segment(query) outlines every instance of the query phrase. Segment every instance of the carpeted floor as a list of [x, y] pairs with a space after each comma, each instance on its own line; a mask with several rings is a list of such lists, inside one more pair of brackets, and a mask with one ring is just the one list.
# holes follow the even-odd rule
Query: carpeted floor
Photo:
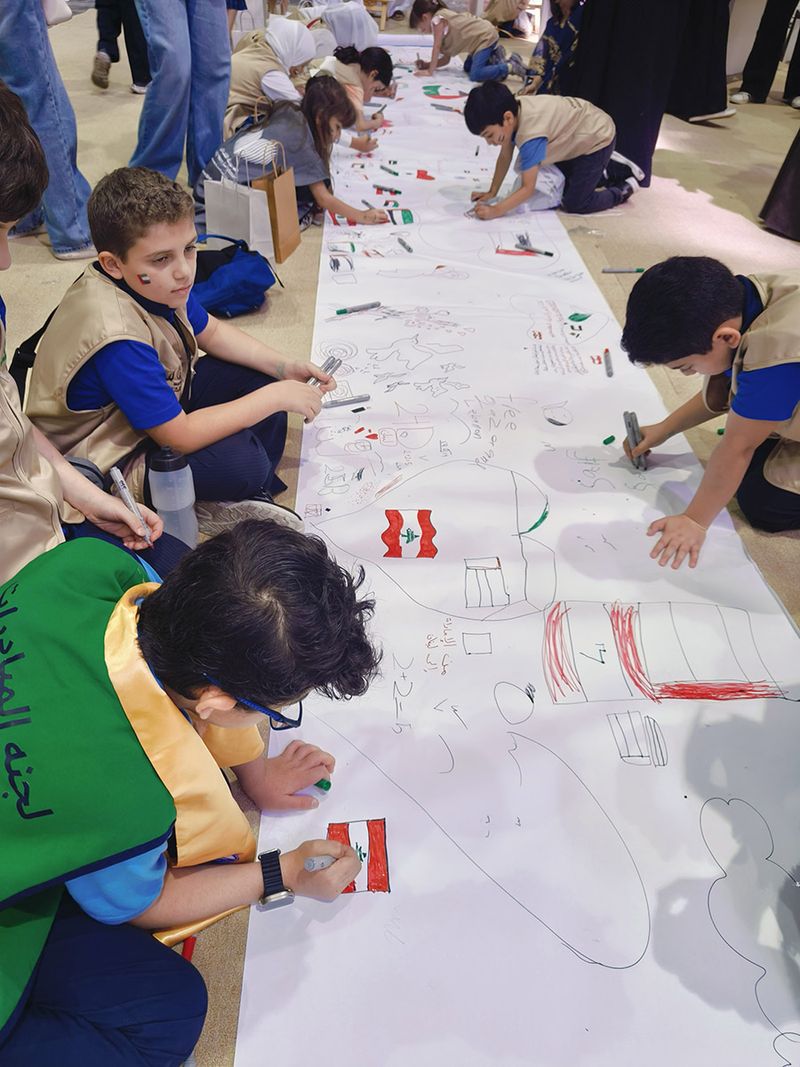
[[[736, 272], [773, 271], [800, 267], [799, 245], [762, 231], [756, 217], [800, 122], [800, 113], [780, 104], [780, 82], [766, 105], [741, 106], [735, 119], [695, 126], [666, 117], [656, 153], [654, 183], [620, 209], [589, 217], [562, 216], [573, 240], [619, 320], [636, 275], [601, 275], [602, 266], [648, 266], [671, 254], [704, 254], [722, 259]], [[129, 74], [125, 61], [112, 68], [112, 85], [105, 93], [91, 85], [89, 76], [96, 43], [92, 11], [52, 30], [51, 40], [79, 122], [79, 165], [91, 183], [109, 170], [126, 163], [133, 147], [142, 99], [129, 93]], [[199, 1067], [227, 1067], [233, 1060], [247, 915], [243, 911], [202, 934], [194, 958], [209, 986], [211, 1010], [196, 1056]], [[272, 288], [264, 311], [236, 320], [238, 325], [291, 356], [307, 358], [311, 346], [321, 228], [306, 230], [299, 250], [279, 270], [286, 289]], [[57, 262], [39, 239], [27, 238], [13, 242], [14, 266], [0, 280], [9, 315], [9, 350], [40, 325], [70, 283], [81, 272], [82, 264]], [[734, 515], [745, 546], [796, 622], [800, 622], [800, 585], [796, 578], [800, 556], [800, 534], [768, 535], [751, 530]], [[698, 384], [668, 371], [652, 371], [652, 375], [666, 404], [671, 408], [693, 394]], [[293, 494], [299, 455], [300, 427], [296, 425], [281, 471]], [[717, 439], [715, 422], [687, 435], [700, 460], [705, 460]], [[270, 1011], [270, 991], [264, 989], [264, 1011]], [[649, 412], [640, 411], [641, 422], [649, 421]], [[253, 827], [257, 827], [257, 813], [250, 811]]]

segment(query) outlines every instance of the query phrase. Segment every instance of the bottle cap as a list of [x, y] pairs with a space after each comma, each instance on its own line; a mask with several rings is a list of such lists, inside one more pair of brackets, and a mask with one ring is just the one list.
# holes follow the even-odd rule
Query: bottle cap
[[163, 447], [153, 454], [149, 462], [149, 467], [151, 471], [165, 472], [181, 470], [188, 466], [188, 461], [185, 455], [169, 447]]

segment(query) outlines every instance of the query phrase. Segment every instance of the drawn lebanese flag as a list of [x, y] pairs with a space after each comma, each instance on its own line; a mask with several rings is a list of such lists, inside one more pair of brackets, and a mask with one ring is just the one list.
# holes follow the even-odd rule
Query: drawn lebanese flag
[[434, 538], [437, 532], [431, 521], [431, 509], [426, 509], [401, 511], [393, 509], [386, 509], [385, 514], [388, 524], [387, 528], [380, 536], [387, 548], [384, 557], [397, 558], [434, 558], [437, 554], [438, 550], [434, 543]]
[[357, 878], [346, 887], [343, 892], [390, 892], [387, 860], [385, 819], [371, 820], [328, 824], [327, 839], [334, 840], [353, 847], [362, 861], [362, 868]]

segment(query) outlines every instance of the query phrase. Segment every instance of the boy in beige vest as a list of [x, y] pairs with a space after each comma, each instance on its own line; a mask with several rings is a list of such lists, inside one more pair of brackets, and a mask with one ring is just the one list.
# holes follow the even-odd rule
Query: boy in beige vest
[[[284, 448], [288, 411], [296, 412], [310, 422], [320, 411], [323, 393], [335, 388], [335, 381], [309, 361], [292, 361], [229, 323], [210, 317], [191, 294], [197, 264], [193, 201], [186, 191], [163, 175], [141, 168], [120, 168], [100, 180], [89, 201], [89, 221], [99, 257], [68, 290], [40, 341], [27, 398], [27, 414], [62, 454], [90, 460], [105, 475], [113, 464], [122, 466], [133, 492], [147, 501], [145, 472], [150, 456], [161, 445], [188, 455], [193, 475], [201, 529], [210, 534], [246, 517], [297, 518], [271, 502], [270, 494], [285, 488], [274, 470]], [[220, 506], [220, 502], [239, 502], [239, 507]]]
[[[72, 535], [97, 535], [134, 550], [148, 550], [139, 521], [119, 500], [101, 491], [74, 469], [24, 415], [16, 383], [9, 375], [5, 349], [5, 305], [0, 297], [0, 527], [2, 534], [0, 553], [0, 582], [4, 582], [25, 564]], [[48, 170], [42, 149], [18, 97], [0, 81], [0, 171], [4, 177], [0, 189], [0, 271], [11, 266], [8, 231], [38, 203], [48, 181]], [[163, 523], [151, 510], [141, 509], [155, 548], [142, 554], [160, 573], [166, 573], [180, 556], [180, 543], [168, 537], [161, 539]], [[166, 557], [176, 555], [172, 563]]]
[[747, 520], [755, 527], [772, 532], [800, 528], [800, 271], [771, 275], [734, 276], [724, 264], [706, 257], [673, 257], [645, 271], [630, 294], [621, 344], [634, 364], [661, 364], [686, 375], [699, 374], [704, 380], [702, 391], [659, 423], [641, 427], [643, 437], [637, 448], [625, 450], [634, 458], [647, 453], [672, 436], [727, 412], [725, 431], [710, 458], [698, 490], [684, 512], [654, 521], [647, 535], [661, 535], [650, 556], [677, 569], [688, 556], [689, 567], [696, 566], [707, 529], [719, 512], [735, 497]]
[[417, 77], [432, 77], [439, 68], [447, 65], [454, 56], [466, 53], [463, 68], [472, 81], [483, 82], [505, 79], [511, 72], [525, 80], [527, 71], [520, 57], [514, 53], [506, 59], [504, 50], [499, 46], [498, 28], [485, 19], [468, 13], [450, 10], [441, 0], [414, 0], [409, 19], [410, 27], [422, 34], [434, 34], [430, 60], [417, 59]]
[[[515, 98], [505, 85], [490, 82], [471, 90], [464, 109], [464, 118], [470, 132], [485, 139], [489, 145], [501, 147], [490, 189], [484, 192], [474, 191], [471, 199], [477, 202], [474, 215], [483, 220], [500, 217], [520, 206], [535, 193], [539, 166], [554, 163], [564, 174], [565, 182], [561, 206], [564, 211], [581, 214], [598, 212], [625, 202], [639, 186], [633, 177], [620, 184], [597, 188], [605, 179], [605, 171], [615, 147], [616, 129], [610, 116], [586, 100], [571, 97], [543, 96]], [[517, 148], [518, 152], [515, 164], [520, 180], [518, 188], [498, 203], [488, 203], [497, 198]]]

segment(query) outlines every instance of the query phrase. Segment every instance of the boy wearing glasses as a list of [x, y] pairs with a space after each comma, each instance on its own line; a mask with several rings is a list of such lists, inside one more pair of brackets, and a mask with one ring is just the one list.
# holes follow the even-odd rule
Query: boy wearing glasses
[[[256, 857], [256, 841], [219, 768], [231, 767], [258, 808], [283, 809], [317, 805], [296, 792], [333, 773], [333, 756], [296, 740], [278, 757], [266, 759], [257, 724], [265, 714], [278, 729], [300, 724], [299, 701], [314, 690], [343, 699], [365, 693], [381, 658], [365, 632], [375, 602], [358, 594], [364, 573], [354, 578], [330, 558], [323, 542], [276, 523], [252, 520], [233, 528], [187, 555], [161, 586], [150, 582], [137, 559], [104, 542], [84, 540], [61, 545], [30, 563], [0, 590], [0, 753], [0, 845], [5, 859], [0, 872], [0, 1064], [59, 1063], [179, 1064], [189, 1055], [201, 1032], [206, 1010], [206, 988], [193, 966], [167, 948], [228, 912], [255, 904], [266, 910], [291, 903], [295, 894], [331, 901], [353, 880], [361, 865], [352, 849], [334, 841], [307, 841], [288, 853], [270, 849]], [[321, 855], [334, 859], [327, 869], [309, 872], [304, 861]], [[44, 603], [58, 604], [58, 612], [41, 611]]]

